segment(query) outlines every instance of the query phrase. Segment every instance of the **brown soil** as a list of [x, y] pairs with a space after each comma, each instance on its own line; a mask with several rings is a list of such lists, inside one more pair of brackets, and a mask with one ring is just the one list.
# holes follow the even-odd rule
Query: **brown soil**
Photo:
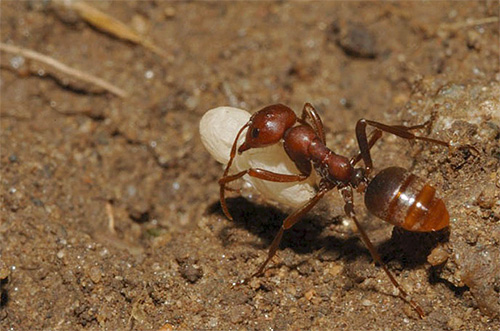
[[[1, 42], [35, 50], [76, 68], [103, 78], [128, 92], [128, 98], [119, 98], [29, 59], [1, 52], [1, 107], [0, 330], [61, 329], [297, 330], [317, 329], [380, 330], [500, 330], [500, 191], [500, 99], [498, 1], [253, 3], [177, 2], [155, 1], [89, 2], [140, 32], [168, 53], [162, 57], [149, 49], [116, 38], [82, 21], [74, 12], [56, 7], [56, 2], [28, 1], [1, 1]], [[278, 256], [264, 277], [256, 278], [249, 285], [231, 286], [257, 268], [288, 209], [269, 205], [254, 195], [228, 199], [235, 221], [228, 221], [221, 213], [218, 196], [221, 168], [202, 147], [197, 122], [208, 109], [225, 104], [252, 110], [280, 101], [299, 111], [306, 100], [318, 108], [327, 129], [328, 145], [339, 154], [352, 155], [356, 150], [353, 125], [361, 116], [388, 123], [418, 124], [432, 118], [432, 126], [425, 134], [475, 148], [445, 148], [387, 137], [374, 149], [376, 166], [400, 165], [432, 180], [448, 206], [452, 225], [448, 233], [416, 234], [397, 230], [367, 214], [358, 196], [357, 212], [388, 266], [428, 314], [421, 320], [407, 303], [401, 300], [380, 268], [375, 266], [349, 222], [344, 222], [337, 192], [333, 192], [317, 209], [286, 234]]]

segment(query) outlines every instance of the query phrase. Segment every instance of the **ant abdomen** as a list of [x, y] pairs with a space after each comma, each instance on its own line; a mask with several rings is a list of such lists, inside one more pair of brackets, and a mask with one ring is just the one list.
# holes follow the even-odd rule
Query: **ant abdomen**
[[436, 194], [436, 190], [423, 179], [400, 167], [389, 167], [379, 172], [371, 181], [366, 189], [365, 200], [365, 204], [368, 210], [376, 216], [396, 226], [398, 226], [410, 231], [427, 232], [441, 230], [449, 225], [449, 215], [444, 203]]

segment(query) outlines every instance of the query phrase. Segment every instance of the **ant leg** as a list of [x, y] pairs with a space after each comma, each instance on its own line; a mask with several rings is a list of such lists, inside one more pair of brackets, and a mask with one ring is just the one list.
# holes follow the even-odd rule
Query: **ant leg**
[[414, 130], [424, 128], [430, 125], [431, 124], [431, 120], [429, 120], [425, 122], [424, 123], [412, 126], [395, 125], [391, 126], [397, 128], [404, 130]]
[[[227, 164], [223, 174], [223, 178], [227, 177], [228, 173], [236, 154], [236, 149], [238, 140], [243, 131], [249, 126], [251, 122], [249, 121], [239, 130], [232, 145], [230, 153], [230, 157]], [[220, 184], [220, 200], [223, 211], [226, 216], [231, 220], [232, 220], [232, 218], [227, 207], [225, 200], [225, 182], [224, 184]]]
[[450, 147], [449, 143], [444, 141], [416, 135], [409, 131], [427, 126], [427, 122], [423, 124], [410, 127], [398, 125], [392, 126], [377, 122], [364, 119], [360, 119], [357, 123], [355, 129], [361, 156], [365, 164], [367, 174], [369, 174], [373, 168], [373, 164], [370, 153], [370, 145], [367, 139], [366, 129], [367, 125], [373, 126], [380, 131], [390, 133], [402, 138], [410, 140], [421, 140], [445, 146]]
[[408, 294], [397, 281], [382, 261], [377, 251], [370, 240], [367, 234], [355, 216], [353, 198], [352, 187], [345, 187], [339, 190], [343, 197], [345, 203], [344, 208], [346, 215], [352, 219], [356, 225], [359, 231], [360, 236], [362, 240], [368, 249], [374, 261], [380, 265], [389, 278], [392, 283], [399, 291], [400, 296], [404, 301], [408, 302], [421, 318], [425, 317], [425, 314], [422, 308], [415, 302], [410, 298]]
[[302, 181], [308, 178], [310, 175], [301, 174], [297, 175], [293, 174], [282, 174], [269, 171], [264, 169], [258, 168], [251, 168], [232, 175], [225, 176], [219, 179], [219, 184], [226, 184], [230, 182], [240, 178], [248, 174], [249, 176], [268, 181], [285, 183], [286, 182], [295, 182]]
[[236, 149], [238, 140], [243, 131], [252, 123], [249, 121], [239, 130], [232, 145], [230, 153], [230, 157], [226, 166], [223, 176], [224, 177], [227, 175], [234, 159], [236, 154]]
[[438, 144], [443, 146], [450, 147], [449, 143], [445, 141], [426, 137], [416, 135], [408, 131], [415, 129], [423, 127], [427, 125], [428, 123], [423, 124], [410, 127], [399, 125], [388, 125], [378, 122], [363, 119], [359, 121], [365, 121], [367, 124], [386, 132], [390, 133], [405, 139], [412, 140], [420, 140]]
[[249, 176], [263, 180], [274, 182], [278, 182], [282, 183], [289, 182], [297, 182], [302, 181], [308, 178], [310, 174], [301, 174], [297, 175], [289, 174], [281, 174], [272, 172], [264, 169], [258, 168], [251, 168], [240, 172], [233, 175], [228, 175], [225, 173], [223, 177], [219, 179], [220, 191], [220, 200], [223, 211], [226, 216], [229, 220], [234, 220], [229, 212], [227, 205], [225, 201], [225, 190], [227, 190], [226, 185], [227, 184], [244, 176], [248, 174]]
[[312, 198], [304, 205], [293, 213], [288, 216], [283, 222], [281, 227], [278, 233], [275, 237], [269, 249], [267, 258], [266, 259], [256, 272], [246, 279], [245, 278], [244, 283], [248, 282], [252, 278], [260, 275], [264, 272], [265, 268], [270, 261], [275, 255], [278, 249], [285, 230], [287, 230], [300, 221], [300, 218], [312, 209], [323, 196], [334, 187], [330, 185], [324, 185], [316, 194], [313, 198]]
[[321, 119], [315, 108], [309, 103], [305, 103], [302, 111], [301, 120], [302, 122], [306, 122], [306, 117], [308, 117], [311, 121], [313, 125], [313, 128], [323, 144], [325, 144], [325, 136], [323, 124]]
[[[375, 129], [371, 134], [369, 142], [367, 143], [368, 145], [368, 150], [372, 150], [371, 149], [377, 141], [381, 138], [382, 134], [382, 131], [378, 129]], [[350, 163], [353, 167], [354, 166], [362, 159], [362, 152], [360, 151], [355, 157], [351, 158]]]

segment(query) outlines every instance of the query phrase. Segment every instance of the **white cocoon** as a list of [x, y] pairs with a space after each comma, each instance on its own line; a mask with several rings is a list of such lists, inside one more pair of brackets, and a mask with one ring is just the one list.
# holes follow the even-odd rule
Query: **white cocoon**
[[[203, 144], [209, 153], [220, 163], [227, 164], [230, 154], [231, 147], [238, 132], [248, 121], [251, 115], [244, 110], [231, 107], [219, 107], [206, 112], [200, 122], [200, 133]], [[234, 173], [251, 168], [262, 168], [276, 173], [287, 174], [299, 174], [295, 165], [286, 154], [281, 143], [263, 148], [253, 148], [235, 156], [230, 173]], [[249, 183], [265, 198], [293, 207], [302, 205], [314, 196], [315, 192], [314, 186], [316, 178], [314, 173], [306, 181], [291, 183], [279, 183], [261, 180], [247, 175], [242, 178]], [[241, 135], [237, 146], [242, 144], [245, 138], [246, 130]]]

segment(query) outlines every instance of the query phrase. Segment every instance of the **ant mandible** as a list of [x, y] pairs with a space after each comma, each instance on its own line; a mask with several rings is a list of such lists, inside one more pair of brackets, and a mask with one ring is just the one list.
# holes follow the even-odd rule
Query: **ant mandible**
[[[410, 140], [420, 140], [450, 147], [448, 142], [416, 135], [410, 131], [425, 127], [428, 123], [414, 126], [388, 125], [364, 119], [358, 120], [355, 130], [360, 153], [349, 159], [335, 153], [326, 146], [323, 124], [319, 115], [311, 104], [305, 103], [300, 119], [288, 106], [280, 104], [270, 105], [253, 114], [250, 119], [238, 132], [231, 149], [230, 157], [223, 175], [219, 181], [221, 206], [225, 215], [232, 221], [225, 199], [226, 184], [247, 175], [266, 181], [279, 182], [299, 182], [307, 179], [314, 168], [320, 179], [318, 189], [315, 195], [301, 207], [286, 218], [271, 245], [266, 260], [247, 280], [264, 272], [265, 268], [278, 250], [284, 231], [300, 221], [301, 217], [311, 210], [326, 193], [335, 188], [339, 189], [344, 201], [344, 211], [354, 222], [359, 230], [360, 235], [375, 261], [382, 267], [392, 283], [399, 291], [401, 297], [410, 304], [421, 317], [425, 316], [423, 309], [413, 301], [384, 264], [363, 228], [354, 214], [353, 189], [365, 194], [365, 204], [368, 210], [379, 218], [392, 224], [410, 231], [428, 232], [441, 230], [449, 225], [449, 214], [442, 200], [436, 196], [436, 190], [424, 180], [401, 167], [390, 167], [382, 170], [372, 180], [370, 176], [373, 166], [370, 150], [385, 132]], [[237, 150], [239, 154], [253, 148], [260, 148], [275, 144], [282, 141], [284, 150], [297, 167], [299, 174], [280, 174], [260, 168], [251, 168], [229, 176], [229, 171]], [[238, 138], [248, 128], [243, 144], [237, 148]], [[367, 134], [367, 126], [375, 127], [368, 138]], [[354, 167], [361, 159], [364, 163], [364, 167]]]

